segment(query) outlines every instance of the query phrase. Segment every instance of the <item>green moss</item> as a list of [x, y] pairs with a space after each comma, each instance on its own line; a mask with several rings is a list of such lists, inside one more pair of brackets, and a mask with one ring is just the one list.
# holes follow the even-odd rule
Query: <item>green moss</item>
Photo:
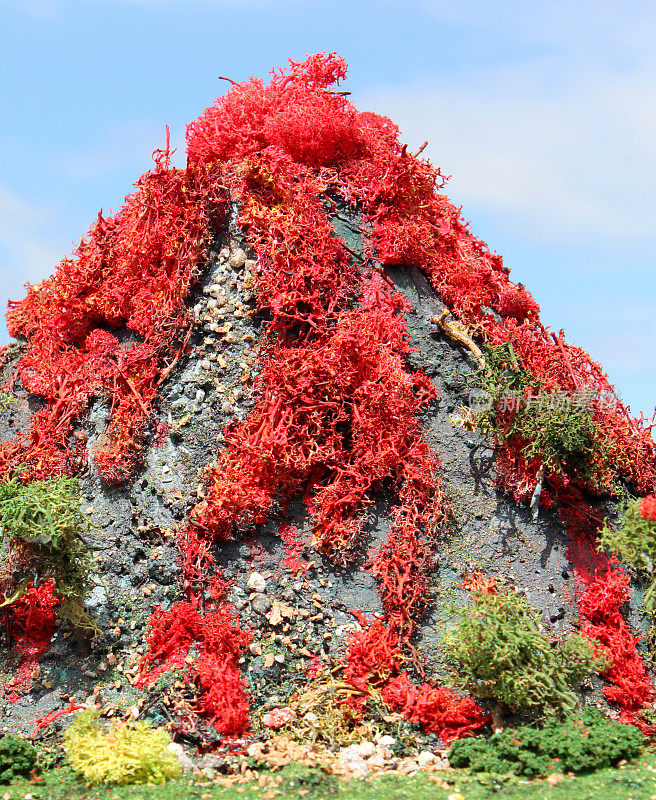
[[539, 394], [532, 398], [531, 404], [520, 409], [515, 415], [506, 433], [508, 439], [515, 437], [526, 442], [521, 452], [529, 461], [538, 457], [547, 470], [580, 475], [589, 479], [593, 478], [591, 465], [593, 458], [604, 458], [608, 449], [601, 437], [592, 415], [592, 406], [582, 398], [574, 398], [564, 394]]
[[[487, 800], [493, 797], [514, 800], [648, 800], [656, 794], [656, 755], [647, 751], [640, 760], [621, 769], [605, 767], [576, 777], [564, 777], [552, 785], [543, 779], [533, 779], [511, 773], [491, 775], [466, 769], [446, 770], [431, 774], [420, 772], [415, 775], [389, 774], [366, 780], [335, 781], [328, 794], [320, 784], [316, 788], [304, 780], [303, 797], [307, 800], [326, 796], [348, 800], [443, 800], [458, 794], [469, 800]], [[14, 781], [10, 796], [20, 798], [29, 793], [36, 800], [197, 800], [202, 797], [211, 800], [260, 800], [272, 797], [278, 800], [299, 800], [296, 765], [291, 764], [271, 774], [277, 784], [271, 789], [260, 787], [256, 780], [236, 787], [229, 787], [185, 775], [164, 785], [152, 786], [136, 786], [86, 785], [78, 774], [66, 767], [43, 773], [43, 782], [35, 784], [22, 780]]]
[[132, 784], [163, 783], [180, 775], [181, 768], [176, 756], [167, 749], [171, 739], [168, 733], [160, 728], [153, 728], [146, 722], [110, 723], [105, 731], [101, 726], [99, 712], [92, 710], [79, 713], [64, 734], [64, 746], [69, 764], [89, 781], [119, 785]]
[[506, 342], [495, 347], [485, 342], [483, 349], [485, 360], [485, 364], [478, 376], [481, 387], [490, 394], [495, 401], [499, 401], [502, 397], [522, 392], [529, 387], [538, 388], [539, 382], [524, 369], [521, 358], [515, 354], [511, 343]]
[[541, 629], [541, 618], [522, 595], [502, 590], [497, 593], [476, 595], [453, 629], [444, 634], [445, 645], [459, 668], [461, 685], [475, 697], [492, 699], [516, 710], [547, 716], [554, 715], [562, 717], [575, 710], [578, 704], [573, 689], [587, 676], [607, 665], [594, 651], [588, 639], [574, 633], [559, 641], [552, 641]]
[[37, 753], [34, 747], [18, 737], [11, 735], [6, 735], [0, 739], [0, 783], [6, 783], [16, 777], [28, 775], [34, 767], [36, 763]]
[[582, 773], [613, 765], [622, 759], [631, 760], [642, 751], [644, 738], [642, 734], [636, 727], [612, 721], [595, 708], [586, 708], [580, 716], [569, 719], [565, 722], [550, 721], [540, 730], [528, 727], [521, 727], [494, 734], [487, 739], [464, 739], [454, 742], [449, 753], [449, 760], [452, 766], [459, 768], [466, 767], [475, 772], [508, 773], [532, 776], [545, 775], [551, 772], [567, 772]]
[[5, 390], [0, 390], [0, 410], [5, 410], [11, 407], [16, 400], [16, 396], [12, 393]]
[[330, 775], [322, 769], [296, 763], [292, 763], [286, 768], [283, 783], [285, 788], [300, 790], [305, 794], [310, 793], [314, 795], [334, 794], [336, 790], [337, 782], [334, 776]]
[[54, 736], [52, 732], [47, 742], [40, 742], [37, 748], [36, 769], [37, 774], [49, 771], [47, 770], [57, 769], [66, 763], [66, 755], [61, 741], [61, 737]]
[[83, 598], [95, 586], [94, 576], [95, 570], [91, 554], [84, 542], [84, 536], [92, 528], [80, 508], [79, 484], [77, 479], [61, 477], [35, 482], [23, 485], [17, 475], [0, 483], [0, 522], [3, 542], [19, 556], [18, 566], [25, 576], [10, 601], [18, 599], [36, 579], [53, 579], [57, 596], [61, 599], [60, 611], [74, 626], [98, 631], [97, 626], [83, 609]]
[[[594, 421], [591, 397], [557, 392], [548, 393], [541, 390], [541, 384], [526, 372], [520, 359], [514, 352], [510, 342], [496, 346], [484, 345], [485, 364], [478, 376], [479, 385], [489, 394], [492, 406], [476, 415], [478, 425], [503, 441], [518, 443], [523, 456], [529, 460], [538, 458], [548, 471], [577, 475], [589, 480], [594, 480], [594, 465], [604, 461], [608, 454], [608, 448]], [[506, 400], [510, 400], [510, 407], [517, 406], [508, 424], [507, 418], [508, 408]], [[499, 416], [499, 409], [505, 409], [505, 419], [502, 425]]]
[[149, 687], [149, 691], [152, 695], [157, 696], [163, 695], [173, 689], [176, 683], [185, 680], [184, 673], [181, 669], [174, 668], [160, 675], [152, 686]]

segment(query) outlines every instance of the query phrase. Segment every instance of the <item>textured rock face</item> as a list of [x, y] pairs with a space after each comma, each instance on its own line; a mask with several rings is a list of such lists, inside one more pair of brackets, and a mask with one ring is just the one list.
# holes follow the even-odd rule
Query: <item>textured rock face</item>
[[[233, 222], [217, 243], [189, 302], [196, 320], [189, 353], [179, 362], [162, 387], [159, 417], [169, 430], [145, 451], [144, 461], [130, 486], [108, 489], [93, 466], [81, 476], [82, 506], [95, 527], [91, 544], [96, 551], [101, 582], [85, 602], [104, 632], [91, 646], [62, 627], [56, 632], [29, 694], [3, 706], [5, 725], [17, 728], [61, 705], [62, 698], [93, 699], [119, 708], [133, 705], [144, 691], [134, 687], [138, 657], [143, 653], [151, 608], [156, 604], [166, 608], [179, 594], [180, 564], [174, 535], [203, 491], [203, 470], [217, 457], [226, 423], [244, 418], [253, 402], [248, 390], [261, 340], [261, 325], [254, 311], [246, 246]], [[457, 529], [439, 545], [438, 566], [434, 573], [435, 599], [421, 626], [417, 644], [430, 669], [440, 669], [439, 639], [443, 629], [443, 605], [464, 602], [467, 593], [458, 587], [463, 574], [475, 571], [508, 576], [551, 621], [555, 631], [565, 631], [573, 621], [572, 569], [566, 558], [566, 536], [552, 513], [542, 512], [538, 521], [494, 487], [494, 450], [480, 434], [454, 426], [450, 419], [458, 407], [466, 404], [477, 366], [467, 350], [440, 331], [430, 320], [444, 305], [422, 275], [414, 269], [390, 268], [387, 274], [412, 307], [405, 314], [414, 366], [424, 369], [438, 392], [421, 422], [440, 461], [457, 520]], [[380, 597], [364, 551], [349, 568], [339, 569], [312, 546], [308, 512], [300, 496], [284, 514], [295, 533], [291, 544], [282, 541], [277, 520], [236, 532], [234, 540], [215, 545], [217, 562], [233, 585], [230, 596], [245, 627], [253, 626], [256, 640], [244, 657], [254, 705], [275, 706], [287, 696], [313, 657], [336, 658], [343, 654], [346, 635], [359, 627], [349, 611], [354, 608], [369, 617], [383, 613]], [[389, 501], [384, 490], [376, 495], [367, 526], [368, 549], [379, 548], [389, 535]], [[16, 385], [17, 402], [3, 411], [2, 436], [5, 440], [27, 425], [33, 400]], [[97, 401], [84, 423], [90, 456], [106, 425], [107, 408]], [[359, 242], [336, 220], [336, 231], [357, 254]], [[292, 552], [307, 571], [285, 570], [284, 563]]]
[[[629, 581], [594, 544], [619, 482], [644, 495], [656, 488], [656, 453], [647, 428], [628, 417], [617, 398], [602, 408], [598, 395], [611, 387], [589, 356], [541, 326], [538, 306], [523, 286], [511, 283], [500, 259], [474, 238], [441, 189], [440, 171], [405, 150], [390, 120], [356, 110], [332, 85], [345, 75], [345, 62], [332, 54], [311, 57], [264, 85], [256, 81], [237, 85], [188, 129], [188, 167], [174, 170], [165, 149], [117, 215], [98, 219], [72, 259], [9, 311], [10, 328], [19, 341], [5, 353], [4, 376], [13, 392], [0, 411], [0, 465], [5, 478], [18, 470], [26, 483], [63, 474], [79, 474], [82, 508], [94, 527], [82, 538], [93, 553], [99, 580], [84, 601], [100, 631], [94, 639], [61, 621], [46, 652], [59, 588], [36, 574], [27, 602], [7, 607], [4, 724], [17, 728], [73, 701], [99, 705], [106, 715], [148, 716], [195, 744], [291, 724], [313, 736], [323, 723], [340, 729], [339, 745], [352, 745], [353, 725], [366, 704], [382, 703], [443, 742], [480, 729], [488, 719], [482, 707], [448, 687], [454, 668], [445, 661], [443, 636], [474, 593], [494, 594], [497, 580], [513, 585], [542, 616], [544, 631], [555, 638], [577, 626], [613, 656], [605, 674], [625, 719], [633, 720], [656, 696], [622, 612]], [[486, 380], [523, 398], [522, 414], [495, 406], [492, 444], [469, 411], [470, 391]], [[534, 397], [589, 403], [562, 434], [561, 420], [523, 412]], [[13, 544], [2, 576], [5, 595], [31, 581], [22, 545]]]

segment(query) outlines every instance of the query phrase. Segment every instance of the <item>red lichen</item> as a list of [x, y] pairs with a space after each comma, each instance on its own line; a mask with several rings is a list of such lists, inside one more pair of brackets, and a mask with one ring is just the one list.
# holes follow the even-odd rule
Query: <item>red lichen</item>
[[291, 525], [286, 523], [282, 523], [279, 528], [278, 533], [284, 545], [284, 557], [282, 561], [283, 569], [292, 575], [305, 574], [309, 567], [309, 562], [305, 561], [300, 558], [304, 548], [304, 543], [299, 536], [298, 531]]
[[601, 675], [612, 684], [604, 688], [603, 693], [609, 701], [617, 703], [620, 707], [622, 720], [640, 727], [643, 732], [651, 734], [656, 733], [656, 726], [645, 722], [641, 715], [642, 711], [653, 706], [656, 696], [656, 690], [635, 647], [641, 637], [633, 635], [620, 609], [627, 602], [630, 586], [630, 577], [618, 565], [611, 562], [607, 570], [599, 572], [589, 579], [578, 599], [578, 607], [581, 618], [581, 633], [596, 640], [610, 659], [611, 667]]
[[314, 543], [337, 563], [345, 563], [360, 543], [364, 515], [373, 491], [389, 480], [399, 493], [390, 535], [374, 565], [386, 609], [409, 639], [428, 595], [427, 575], [434, 562], [429, 542], [447, 518], [437, 472], [438, 461], [427, 444], [416, 414], [435, 394], [423, 373], [410, 371], [403, 360], [408, 348], [404, 322], [397, 310], [401, 298], [380, 286], [373, 302], [371, 290], [362, 297], [362, 306], [337, 314], [332, 326], [290, 346], [277, 341], [270, 349], [255, 385], [256, 407], [244, 422], [226, 431], [226, 447], [211, 474], [206, 495], [191, 514], [194, 526], [213, 539], [229, 539], [237, 525], [256, 525], [273, 512], [275, 499], [299, 491], [312, 480], [312, 491], [305, 490], [315, 525]]
[[400, 649], [398, 633], [387, 625], [381, 618], [375, 618], [370, 624], [360, 612], [353, 612], [358, 620], [362, 630], [349, 635], [347, 642], [346, 663], [343, 678], [361, 691], [366, 691], [368, 686], [382, 687], [392, 674], [398, 674], [401, 665], [405, 659]]
[[[347, 641], [346, 664], [343, 674], [344, 679], [366, 695], [373, 689], [378, 690], [383, 700], [391, 709], [399, 711], [409, 721], [420, 724], [425, 731], [436, 734], [447, 744], [457, 738], [469, 735], [479, 730], [488, 722], [489, 716], [470, 698], [460, 696], [450, 689], [426, 682], [418, 687], [413, 683], [407, 672], [401, 671], [400, 667], [404, 660], [397, 631], [377, 617], [369, 624], [359, 612], [357, 617], [362, 627], [361, 631], [351, 634]], [[357, 698], [359, 710], [363, 705], [363, 698]]]
[[640, 503], [640, 516], [645, 519], [656, 522], [656, 495], [650, 495], [650, 496], [643, 498]]
[[656, 700], [656, 690], [636, 647], [642, 637], [634, 636], [622, 612], [623, 606], [629, 601], [630, 577], [621, 567], [615, 557], [610, 558], [596, 549], [594, 540], [602, 521], [601, 516], [584, 502], [579, 492], [570, 489], [567, 503], [561, 507], [560, 514], [567, 528], [570, 541], [568, 555], [575, 569], [577, 605], [580, 617], [581, 633], [597, 642], [611, 664], [601, 676], [611, 684], [602, 690], [607, 699], [618, 704], [622, 720], [635, 725], [649, 735], [656, 733], [656, 726], [645, 721], [642, 712], [653, 707]]
[[[175, 602], [166, 610], [156, 606], [151, 617], [147, 651], [140, 663], [141, 672], [138, 685], [152, 685], [161, 676], [175, 669], [182, 670], [187, 680], [196, 684], [198, 691], [197, 709], [200, 714], [207, 717], [219, 732], [226, 736], [239, 736], [247, 730], [249, 708], [244, 682], [238, 662], [251, 637], [240, 627], [238, 618], [224, 602], [212, 610], [201, 612], [197, 602]], [[197, 653], [189, 659], [192, 646]]]
[[79, 710], [84, 710], [88, 707], [77, 704], [72, 700], [67, 707], [58, 710], [56, 709], [52, 710], [45, 715], [32, 721], [29, 723], [35, 726], [32, 731], [31, 738], [35, 738], [39, 731], [47, 727], [58, 718], [75, 712]]
[[7, 687], [7, 696], [10, 701], [14, 702], [29, 691], [32, 683], [34, 670], [49, 647], [56, 623], [56, 613], [59, 601], [54, 592], [54, 581], [50, 580], [35, 586], [30, 587], [24, 595], [9, 606], [5, 612], [8, 616], [8, 629], [16, 651], [17, 663], [14, 676]]
[[420, 724], [425, 732], [436, 734], [447, 745], [454, 740], [477, 733], [489, 720], [489, 715], [470, 698], [457, 695], [453, 690], [428, 683], [416, 687], [406, 673], [402, 673], [390, 680], [381, 692], [383, 700], [391, 708], [398, 711], [411, 722]]
[[[18, 362], [17, 373], [24, 388], [44, 401], [44, 408], [33, 415], [29, 429], [0, 447], [0, 475], [23, 465], [26, 476], [34, 480], [78, 472], [85, 463], [84, 442], [75, 432], [75, 425], [94, 398], [108, 403], [110, 414], [108, 426], [94, 454], [99, 473], [109, 483], [126, 482], [131, 476], [145, 442], [160, 384], [182, 351], [189, 318], [185, 303], [190, 288], [198, 276], [202, 259], [225, 204], [225, 194], [216, 173], [202, 167], [181, 170], [170, 167], [168, 150], [156, 152], [156, 168], [139, 179], [136, 190], [116, 215], [98, 218], [71, 258], [64, 258], [53, 277], [29, 286], [25, 300], [10, 303], [7, 320], [10, 333], [27, 341], [27, 350]], [[122, 343], [111, 331], [121, 332]]]

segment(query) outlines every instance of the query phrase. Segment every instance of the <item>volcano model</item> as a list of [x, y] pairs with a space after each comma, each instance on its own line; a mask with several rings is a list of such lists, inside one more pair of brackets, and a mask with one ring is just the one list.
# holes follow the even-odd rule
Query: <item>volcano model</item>
[[382, 737], [422, 736], [430, 746], [524, 722], [565, 719], [591, 704], [649, 734], [655, 730], [648, 635], [652, 591], [643, 596], [656, 554], [656, 449], [648, 424], [630, 417], [598, 364], [540, 322], [538, 305], [524, 287], [511, 281], [502, 260], [474, 236], [444, 193], [440, 171], [401, 143], [390, 119], [356, 109], [338, 88], [347, 66], [336, 54], [318, 54], [271, 77], [237, 84], [187, 128], [187, 168], [172, 168], [168, 144], [116, 214], [97, 218], [75, 252], [6, 313], [13, 342], [4, 349], [0, 458], [0, 517], [3, 539], [3, 706], [5, 729], [47, 736], [84, 706], [95, 706], [101, 715], [142, 717], [205, 751], [266, 738], [271, 730], [333, 748]]

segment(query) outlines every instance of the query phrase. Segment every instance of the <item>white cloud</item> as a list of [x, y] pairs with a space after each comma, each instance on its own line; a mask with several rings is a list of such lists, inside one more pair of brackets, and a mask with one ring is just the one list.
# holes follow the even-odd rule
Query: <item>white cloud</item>
[[64, 249], [61, 242], [54, 241], [42, 232], [52, 223], [51, 215], [42, 209], [0, 186], [0, 262], [2, 266], [0, 273], [0, 295], [18, 300], [24, 296], [23, 286], [27, 282], [36, 282], [51, 273], [58, 262]]
[[507, 219], [528, 227], [531, 233], [543, 236], [653, 236], [653, 218], [656, 205], [656, 103], [650, 75], [641, 69], [622, 75], [596, 72], [581, 73], [559, 92], [550, 91], [549, 76], [556, 66], [552, 60], [539, 59], [528, 64], [492, 69], [472, 75], [449, 76], [370, 93], [359, 103], [393, 117], [412, 146], [429, 139], [428, 156], [446, 172], [454, 175], [446, 191], [460, 204], [503, 213]]
[[607, 0], [539, 3], [530, 1], [462, 4], [453, 0], [416, 0], [416, 4], [432, 13], [440, 28], [436, 38], [443, 42], [450, 26], [479, 36], [481, 50], [490, 45], [493, 56], [469, 58], [467, 68], [450, 69], [436, 56], [436, 71], [400, 85], [383, 87], [361, 94], [358, 103], [392, 117], [412, 146], [429, 139], [428, 157], [453, 177], [446, 190], [457, 203], [494, 213], [530, 235], [549, 237], [652, 237], [656, 195], [656, 96], [652, 88], [656, 65], [652, 34], [656, 28], [656, 6], [640, 2], [621, 4]]

